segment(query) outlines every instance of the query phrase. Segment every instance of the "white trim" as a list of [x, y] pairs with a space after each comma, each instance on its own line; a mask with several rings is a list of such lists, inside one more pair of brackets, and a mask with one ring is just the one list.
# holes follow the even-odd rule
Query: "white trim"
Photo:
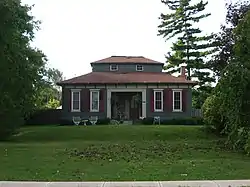
[[107, 118], [111, 118], [111, 93], [114, 92], [141, 92], [142, 94], [142, 116], [140, 116], [146, 118], [146, 111], [147, 107], [146, 96], [146, 90], [148, 89], [142, 89], [136, 88], [132, 89], [131, 87], [131, 89], [125, 88], [124, 89], [120, 88], [114, 88], [110, 89], [107, 89]]
[[71, 91], [75, 92], [80, 91], [82, 90], [80, 89], [71, 89]]
[[[110, 71], [118, 71], [118, 65], [116, 64], [110, 64]], [[117, 67], [114, 69], [112, 69], [112, 65], [113, 66]]]
[[[154, 89], [154, 112], [163, 112], [163, 90], [161, 89]], [[156, 92], [160, 92], [161, 94], [161, 109], [156, 109]]]
[[[100, 106], [99, 108], [100, 103], [100, 93], [99, 89], [90, 89], [90, 112], [99, 112], [99, 111]], [[92, 99], [93, 95], [91, 94], [96, 93], [98, 94], [98, 106], [97, 104], [98, 108], [99, 109], [93, 109], [92, 106]]]
[[118, 85], [112, 84], [114, 85], [110, 84], [106, 85], [105, 84], [101, 85], [92, 85], [72, 86], [66, 85], [68, 86], [64, 86], [64, 88], [74, 89], [91, 88], [89, 89], [102, 88], [140, 88], [146, 88], [161, 89], [170, 88], [175, 89], [179, 89], [192, 88], [192, 86], [184, 85], [175, 86], [170, 84], [163, 84], [159, 85], [155, 84], [152, 85], [152, 84], [147, 85], [145, 82], [145, 84], [141, 83], [139, 83], [135, 85], [125, 84]]
[[[81, 89], [71, 89], [71, 112], [80, 112], [81, 110]], [[79, 93], [79, 103], [78, 101], [79, 105], [79, 109], [73, 109], [73, 94], [75, 93]]]
[[[136, 64], [136, 71], [139, 71], [139, 72], [144, 71], [144, 69], [143, 65], [138, 64], [137, 66]], [[138, 66], [141, 66], [141, 68], [142, 69], [138, 70]]]
[[[172, 100], [173, 104], [173, 112], [182, 112], [182, 89], [173, 89], [172, 92], [173, 90], [172, 94], [173, 92], [173, 102]], [[174, 93], [176, 92], [179, 92], [180, 94], [180, 109], [175, 109], [174, 103], [175, 97]]]
[[159, 88], [160, 89], [157, 88], [152, 90], [157, 91], [163, 91], [165, 89], [161, 89]]

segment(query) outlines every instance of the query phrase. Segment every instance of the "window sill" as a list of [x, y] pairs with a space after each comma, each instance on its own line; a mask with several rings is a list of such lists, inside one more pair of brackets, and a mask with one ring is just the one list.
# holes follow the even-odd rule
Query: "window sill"
[[81, 112], [81, 110], [71, 110], [71, 112]]
[[163, 112], [163, 110], [154, 110], [154, 112]]
[[179, 112], [180, 113], [184, 111], [180, 110], [174, 110], [171, 112]]
[[99, 112], [99, 110], [90, 110], [90, 112], [94, 112], [95, 113]]

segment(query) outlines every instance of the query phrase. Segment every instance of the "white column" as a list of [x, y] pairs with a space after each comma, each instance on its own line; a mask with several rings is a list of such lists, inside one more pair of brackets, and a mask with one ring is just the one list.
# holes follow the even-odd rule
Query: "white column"
[[146, 90], [145, 88], [142, 92], [142, 117], [146, 118], [147, 117], [146, 114], [146, 106], [147, 108], [146, 101]]
[[107, 89], [107, 118], [111, 118], [111, 90], [109, 89]]

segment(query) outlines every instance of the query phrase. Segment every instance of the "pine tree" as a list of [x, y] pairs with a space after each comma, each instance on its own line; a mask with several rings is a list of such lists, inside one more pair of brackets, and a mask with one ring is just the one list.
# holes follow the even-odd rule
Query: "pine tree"
[[178, 72], [180, 69], [180, 65], [184, 63], [186, 64], [187, 72], [187, 77], [190, 81], [193, 77], [198, 80], [199, 86], [198, 90], [196, 90], [197, 94], [202, 97], [195, 100], [199, 100], [197, 107], [201, 107], [204, 100], [210, 93], [212, 89], [211, 89], [209, 84], [214, 81], [209, 72], [205, 71], [209, 69], [209, 65], [205, 61], [206, 57], [214, 52], [212, 38], [213, 40], [213, 34], [206, 36], [202, 36], [202, 32], [200, 28], [195, 27], [195, 24], [199, 22], [202, 19], [211, 15], [208, 13], [203, 13], [208, 2], [203, 2], [203, 0], [195, 4], [191, 4], [191, 0], [162, 0], [163, 3], [167, 5], [171, 13], [165, 14], [161, 14], [160, 18], [162, 23], [158, 26], [159, 28], [159, 35], [168, 40], [172, 38], [178, 39], [173, 45], [172, 48], [172, 52], [165, 56], [168, 64], [164, 69], [171, 73]]

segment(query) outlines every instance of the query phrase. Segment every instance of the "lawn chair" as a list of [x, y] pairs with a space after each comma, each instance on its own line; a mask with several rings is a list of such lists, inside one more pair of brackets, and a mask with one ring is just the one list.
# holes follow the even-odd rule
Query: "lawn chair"
[[90, 116], [89, 121], [90, 121], [92, 125], [96, 125], [96, 124], [98, 120], [98, 116]]
[[160, 120], [161, 122], [160, 117], [161, 116], [154, 116], [153, 121], [154, 126], [156, 124], [160, 125]]
[[118, 120], [112, 119], [110, 121], [111, 126], [112, 125], [119, 125], [120, 123]]
[[73, 123], [78, 126], [81, 122], [81, 120], [82, 120], [80, 116], [73, 116], [72, 119]]

